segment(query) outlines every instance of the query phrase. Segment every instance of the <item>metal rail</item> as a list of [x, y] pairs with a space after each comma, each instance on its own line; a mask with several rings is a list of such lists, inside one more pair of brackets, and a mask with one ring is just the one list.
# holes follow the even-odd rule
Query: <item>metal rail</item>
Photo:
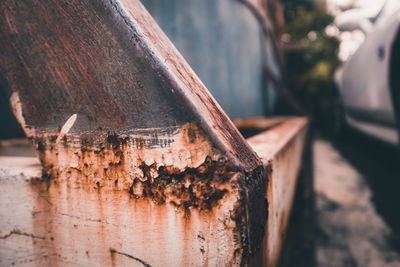
[[[15, 259], [19, 251], [9, 240], [25, 232], [42, 238], [29, 245], [37, 262], [50, 264], [128, 264], [127, 260], [137, 259], [149, 265], [235, 265], [246, 264], [265, 254], [262, 250], [265, 233], [273, 237], [274, 230], [265, 230], [272, 193], [268, 193], [267, 175], [271, 170], [244, 139], [179, 53], [138, 0], [64, 1], [53, 0], [45, 1], [33, 0], [25, 2], [6, 0], [0, 3], [0, 9], [4, 19], [0, 21], [0, 72], [15, 115], [35, 149], [43, 169], [40, 179], [31, 179], [24, 185], [6, 174], [1, 177], [5, 184], [1, 189], [1, 219], [1, 240], [12, 252], [6, 259]], [[301, 146], [297, 145], [292, 154], [282, 157], [300, 161]], [[306, 124], [304, 120], [289, 133], [296, 135]], [[297, 168], [293, 168], [287, 175], [296, 180]], [[23, 195], [16, 199], [16, 188]], [[297, 143], [301, 144], [303, 135], [299, 135]]]

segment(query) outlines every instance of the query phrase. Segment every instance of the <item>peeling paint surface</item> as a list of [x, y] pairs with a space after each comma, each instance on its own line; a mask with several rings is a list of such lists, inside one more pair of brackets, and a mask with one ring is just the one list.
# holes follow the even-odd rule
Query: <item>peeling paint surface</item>
[[[168, 202], [162, 205], [147, 198], [134, 198], [127, 191], [121, 190], [110, 191], [55, 179], [47, 182], [37, 178], [27, 180], [25, 175], [9, 175], [5, 168], [0, 170], [0, 218], [8, 218], [0, 221], [1, 248], [9, 247], [11, 250], [0, 249], [0, 265], [21, 264], [28, 261], [37, 265], [59, 265], [82, 264], [87, 266], [106, 265], [122, 266], [133, 263], [130, 258], [117, 253], [111, 253], [110, 250], [127, 253], [153, 266], [198, 266], [239, 265], [242, 261], [242, 244], [237, 219], [241, 217], [237, 211], [239, 194], [232, 192], [223, 196], [218, 206], [203, 210], [191, 207], [187, 209], [180, 209]], [[13, 247], [15, 243], [24, 245], [24, 250]]]
[[[63, 1], [49, 0], [45, 3], [37, 0], [22, 2], [6, 0], [0, 2], [0, 12], [8, 19], [0, 21], [0, 71], [12, 90], [11, 102], [16, 116], [33, 146], [42, 166], [42, 176], [28, 179], [17, 173], [0, 172], [0, 216], [2, 243], [9, 251], [1, 250], [1, 259], [5, 264], [35, 262], [39, 265], [127, 265], [133, 262], [154, 266], [231, 266], [244, 265], [261, 252], [271, 197], [267, 184], [268, 162], [262, 161], [242, 136], [193, 71], [138, 0]], [[279, 142], [280, 146], [272, 146], [271, 160], [285, 149], [285, 143]], [[295, 149], [294, 160], [300, 161], [299, 149]], [[295, 168], [288, 175], [295, 175]], [[284, 186], [281, 181], [276, 185]]]
[[[213, 266], [230, 262], [234, 265], [240, 262], [240, 257], [233, 259], [230, 253], [241, 246], [229, 247], [236, 242], [230, 230], [235, 227], [227, 212], [232, 207], [224, 206], [209, 212], [191, 211], [190, 217], [186, 216], [184, 211], [179, 211], [171, 204], [159, 205], [150, 200], [133, 198], [125, 191], [105, 192], [97, 189], [87, 190], [62, 184], [52, 185], [47, 189], [46, 183], [28, 183], [21, 177], [15, 177], [7, 182], [2, 175], [1, 200], [1, 218], [8, 218], [7, 222], [1, 219], [1, 235], [6, 237], [0, 241], [3, 247], [13, 247], [12, 243], [18, 242], [24, 246], [23, 250], [17, 249], [13, 252], [4, 249], [0, 250], [1, 265], [21, 264], [25, 261], [40, 265], [61, 265], [80, 264], [88, 266], [110, 265], [121, 266], [133, 264], [129, 258], [111, 254], [110, 249], [123, 251], [145, 261], [152, 266], [200, 266]], [[19, 186], [21, 196], [11, 189]], [[18, 232], [26, 235], [9, 234]], [[14, 210], [19, 212], [11, 216]]]
[[124, 190], [130, 193], [134, 198], [143, 198], [148, 197], [158, 203], [170, 202], [180, 207], [199, 206], [204, 209], [213, 206], [230, 188], [237, 176], [244, 175], [239, 169], [229, 164], [225, 156], [211, 145], [200, 129], [189, 123], [182, 128], [166, 129], [151, 129], [135, 130], [141, 134], [97, 134], [90, 133], [77, 136], [70, 134], [65, 134], [61, 141], [57, 142], [60, 135], [46, 133], [30, 138], [44, 167], [44, 176], [50, 179], [55, 178], [59, 181], [65, 180], [71, 183], [110, 190]]
[[[266, 158], [264, 167], [251, 173], [241, 171], [225, 162], [212, 161], [208, 156], [203, 164], [191, 169], [184, 169], [183, 174], [176, 170], [154, 170], [149, 166], [141, 166], [143, 177], [137, 181], [144, 190], [135, 195], [139, 187], [121, 187], [112, 180], [107, 184], [98, 184], [85, 173], [76, 171], [66, 171], [52, 177], [38, 177], [38, 159], [15, 161], [15, 165], [0, 164], [0, 219], [0, 234], [0, 246], [7, 249], [0, 249], [0, 264], [30, 262], [40, 265], [64, 265], [79, 264], [87, 266], [145, 264], [152, 266], [236, 266], [247, 264], [258, 266], [262, 264], [272, 266], [277, 262], [289, 214], [299, 166], [304, 135], [305, 120], [293, 119], [263, 134], [265, 143], [271, 146], [270, 152], [276, 155], [261, 152], [255, 143], [250, 142], [258, 153]], [[156, 181], [152, 184], [148, 181], [170, 179], [166, 187], [158, 188]], [[276, 132], [281, 132], [281, 138], [287, 141], [286, 145], [275, 143]], [[119, 148], [121, 144], [112, 141], [110, 150]], [[25, 170], [37, 170], [32, 178]], [[28, 163], [37, 160], [34, 169]], [[281, 147], [278, 151], [272, 148], [275, 144]], [[197, 186], [203, 191], [196, 196]], [[157, 199], [157, 192], [165, 197]], [[61, 143], [52, 149], [57, 151]], [[22, 244], [23, 250], [14, 244]], [[22, 171], [12, 173], [9, 169]], [[291, 126], [298, 130], [290, 131]], [[259, 134], [254, 140], [261, 139]], [[294, 168], [284, 168], [289, 165]]]
[[1, 12], [9, 19], [0, 23], [0, 43], [4, 48], [0, 54], [0, 70], [12, 93], [14, 110], [28, 137], [42, 137], [43, 133], [58, 134], [65, 123], [73, 114], [77, 114], [77, 120], [68, 133], [77, 136], [87, 133], [124, 135], [133, 130], [142, 129], [169, 129], [180, 128], [193, 123], [205, 133], [210, 143], [235, 165], [249, 172], [258, 167], [261, 163], [227, 116], [196, 75], [138, 0], [128, 1], [103, 0], [99, 2], [73, 0], [67, 3], [52, 0], [47, 4], [34, 0], [31, 5], [26, 3], [17, 4], [12, 0], [1, 1]]
[[268, 201], [268, 218], [265, 227], [265, 234], [262, 247], [263, 254], [255, 265], [270, 266], [276, 266], [281, 254], [283, 244], [285, 240], [286, 231], [293, 203], [299, 173], [302, 161], [302, 152], [304, 148], [304, 142], [307, 131], [307, 118], [296, 118], [290, 119], [274, 128], [272, 131], [267, 131], [248, 139], [249, 143], [257, 153], [263, 160], [265, 168], [270, 169], [268, 176], [268, 185], [266, 193], [266, 197]]

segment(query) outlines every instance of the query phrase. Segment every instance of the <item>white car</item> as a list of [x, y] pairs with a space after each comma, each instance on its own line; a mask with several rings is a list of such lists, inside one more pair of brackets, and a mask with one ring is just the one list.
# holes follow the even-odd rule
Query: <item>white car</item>
[[400, 0], [387, 0], [377, 15], [372, 17], [362, 9], [352, 9], [344, 12], [336, 17], [335, 23], [341, 32], [359, 30], [365, 34], [365, 39], [354, 53], [336, 73], [335, 79], [339, 89], [344, 111], [345, 124], [382, 140], [396, 145], [399, 143], [400, 99]]

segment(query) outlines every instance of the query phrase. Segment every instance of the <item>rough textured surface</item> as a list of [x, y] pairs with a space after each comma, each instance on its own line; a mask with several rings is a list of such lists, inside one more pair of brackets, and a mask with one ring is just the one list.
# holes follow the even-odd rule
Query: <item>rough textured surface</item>
[[[113, 199], [125, 194], [131, 198], [154, 203], [160, 206], [156, 210], [180, 210], [182, 218], [194, 213], [219, 213], [210, 223], [209, 227], [216, 227], [227, 236], [229, 245], [235, 252], [222, 253], [219, 259], [226, 264], [244, 263], [259, 246], [266, 217], [265, 193], [266, 177], [260, 160], [185, 61], [138, 0], [68, 1], [40, 1], [34, 0], [23, 2], [8, 0], [0, 2], [0, 11], [5, 19], [0, 21], [0, 68], [2, 87], [9, 96], [13, 112], [35, 149], [43, 168], [42, 179], [37, 182], [48, 190], [51, 197], [71, 188], [89, 196], [93, 190], [99, 190]], [[67, 196], [56, 205], [68, 205]], [[220, 218], [231, 222], [221, 223]]]
[[249, 138], [248, 142], [262, 159], [264, 163], [264, 167], [268, 173], [268, 184], [266, 193], [266, 197], [268, 205], [268, 218], [265, 227], [265, 234], [263, 239], [262, 254], [254, 263], [255, 266], [276, 266], [280, 258], [282, 247], [286, 237], [286, 231], [293, 202], [300, 168], [301, 168], [304, 145], [307, 131], [307, 118], [294, 118], [286, 121], [270, 130]]
[[[1, 218], [0, 261], [3, 266], [18, 265], [80, 265], [91, 266], [106, 265], [124, 266], [138, 263], [128, 257], [114, 252], [125, 253], [141, 260], [152, 266], [215, 265], [235, 265], [241, 262], [241, 247], [238, 237], [232, 236], [231, 229], [237, 227], [226, 212], [234, 208], [230, 204], [214, 209], [212, 213], [192, 210], [189, 217], [184, 211], [177, 211], [175, 206], [171, 204], [159, 205], [150, 200], [132, 198], [127, 191], [104, 192], [100, 189], [73, 186], [65, 183], [53, 183], [49, 184], [33, 180], [27, 182], [25, 176], [12, 176], [2, 171], [1, 176]], [[232, 255], [232, 251], [237, 251], [237, 255]]]
[[[47, 255], [48, 259], [38, 259], [49, 264], [63, 260], [70, 264], [124, 264], [117, 259], [123, 256], [127, 259], [152, 265], [244, 265], [262, 249], [268, 204], [265, 198], [276, 194], [267, 192], [268, 161], [262, 162], [250, 147], [195, 74], [138, 0], [64, 1], [23, 1], [5, 0], [0, 3], [0, 12], [5, 19], [0, 21], [0, 69], [2, 85], [9, 97], [15, 115], [35, 149], [43, 168], [42, 178], [24, 180], [21, 175], [3, 174], [0, 200], [2, 216], [1, 234], [9, 249], [14, 238], [26, 238], [37, 239], [26, 250], [33, 255]], [[291, 158], [300, 164], [301, 152], [299, 144], [291, 152], [283, 142], [292, 147], [290, 140], [301, 129], [294, 127], [295, 131], [276, 133], [285, 136], [272, 151], [268, 160], [277, 159], [272, 165], [282, 162], [286, 166]], [[272, 177], [288, 178], [294, 187], [298, 168], [279, 168]], [[19, 250], [14, 250], [6, 264], [18, 259]], [[22, 211], [8, 219], [14, 209]], [[17, 195], [12, 189], [16, 187], [21, 190]], [[290, 203], [290, 192], [284, 203]], [[154, 259], [154, 254], [161, 254], [159, 259]]]
[[[154, 180], [158, 185], [146, 184], [150, 180], [148, 167], [142, 165], [146, 186], [140, 195], [135, 195], [133, 186], [129, 190], [119, 190], [116, 183], [113, 188], [94, 184], [80, 172], [70, 173], [68, 177], [64, 177], [65, 173], [52, 177], [41, 177], [41, 170], [38, 159], [31, 157], [19, 157], [1, 156], [0, 171], [1, 195], [0, 222], [0, 263], [6, 265], [34, 264], [38, 265], [55, 264], [65, 265], [76, 264], [92, 265], [105, 264], [125, 265], [132, 264], [132, 260], [152, 266], [201, 265], [237, 265], [245, 263], [258, 250], [264, 233], [264, 225], [266, 217], [265, 191], [266, 187], [263, 168], [250, 173], [244, 173], [222, 163], [214, 162], [209, 159], [203, 165], [181, 173], [171, 173], [164, 168]], [[4, 143], [0, 148], [0, 153], [10, 151], [12, 144]], [[165, 181], [170, 182], [159, 187]], [[23, 250], [16, 245], [24, 246]], [[154, 253], [160, 256], [155, 259]]]
[[[166, 179], [171, 181], [167, 188], [148, 187], [168, 196], [163, 203], [150, 196], [136, 196], [127, 190], [94, 185], [82, 173], [71, 173], [67, 179], [61, 175], [50, 179], [42, 178], [39, 160], [33, 157], [7, 156], [12, 151], [17, 155], [30, 155], [29, 144], [20, 141], [0, 142], [0, 219], [0, 265], [51, 265], [55, 264], [62, 265], [80, 264], [93, 266], [101, 264], [117, 265], [138, 264], [177, 266], [175, 265], [237, 265], [245, 262], [255, 248], [248, 244], [260, 242], [259, 238], [263, 236], [263, 221], [267, 217], [264, 208], [265, 184], [255, 184], [263, 174], [260, 170], [250, 173], [234, 172], [222, 163], [207, 160], [205, 165], [180, 174], [166, 174], [167, 170], [160, 172], [160, 180]], [[199, 199], [193, 198], [196, 194], [195, 183], [201, 187], [215, 189], [223, 187], [224, 193], [212, 192], [200, 192]], [[257, 227], [251, 228], [249, 220], [254, 220]], [[179, 194], [172, 198], [175, 189]], [[207, 201], [207, 194], [213, 201]], [[160, 256], [154, 259], [154, 253]], [[246, 176], [251, 181], [245, 182]], [[144, 173], [148, 172], [144, 166]]]
[[64, 124], [73, 114], [77, 114], [77, 120], [69, 132], [78, 136], [84, 133], [90, 133], [95, 138], [99, 132], [119, 135], [137, 129], [146, 129], [157, 135], [170, 128], [182, 127], [188, 123], [204, 131], [214, 146], [235, 165], [248, 171], [252, 171], [260, 165], [259, 159], [253, 153], [232, 123], [212, 97], [199, 79], [141, 4], [137, 1], [111, 1], [106, 0], [98, 2], [86, 1], [30, 1], [21, 3], [13, 0], [1, 1], [0, 12], [5, 19], [0, 22], [0, 41], [3, 48], [0, 52], [0, 69], [2, 86], [14, 104], [14, 113], [29, 137], [35, 137], [43, 133], [56, 135]]
[[[96, 184], [86, 173], [75, 171], [66, 171], [50, 177], [45, 175], [42, 179], [38, 160], [32, 157], [18, 160], [9, 156], [3, 156], [0, 166], [0, 222], [0, 264], [51, 264], [67, 265], [76, 264], [90, 265], [107, 264], [124, 265], [133, 263], [154, 266], [162, 265], [171, 266], [234, 266], [246, 264], [266, 264], [265, 257], [269, 257], [267, 242], [276, 232], [281, 233], [285, 231], [286, 218], [277, 221], [283, 225], [270, 225], [268, 213], [286, 217], [290, 210], [286, 205], [291, 202], [290, 188], [296, 183], [297, 167], [285, 168], [289, 161], [298, 165], [301, 159], [301, 141], [305, 119], [295, 119], [290, 123], [295, 131], [270, 130], [270, 136], [263, 134], [271, 147], [269, 156], [263, 168], [258, 168], [249, 173], [223, 162], [214, 161], [207, 157], [204, 163], [194, 168], [181, 170], [141, 165], [142, 176], [135, 178], [135, 182], [128, 183], [129, 188], [119, 188], [121, 182], [110, 179], [110, 183]], [[275, 188], [267, 194], [267, 174], [274, 187], [288, 188], [280, 201], [278, 206], [272, 196], [279, 197]], [[114, 136], [108, 148], [118, 150], [121, 145]], [[10, 143], [0, 146], [0, 153], [10, 151]], [[286, 145], [274, 141], [277, 134], [287, 141]], [[278, 235], [278, 247], [285, 237]], [[281, 145], [279, 150], [271, 148], [276, 144]], [[277, 260], [276, 256], [268, 259], [270, 263]], [[279, 254], [279, 247], [274, 251]]]

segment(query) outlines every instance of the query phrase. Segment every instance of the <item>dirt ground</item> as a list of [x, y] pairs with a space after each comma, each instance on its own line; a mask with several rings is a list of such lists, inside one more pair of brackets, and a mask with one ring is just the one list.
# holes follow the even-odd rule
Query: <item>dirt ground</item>
[[[317, 139], [313, 145], [314, 159], [314, 183], [316, 206], [317, 226], [319, 230], [316, 241], [316, 266], [400, 266], [400, 256], [391, 245], [392, 230], [377, 211], [373, 199], [373, 191], [361, 171], [351, 164], [351, 162], [341, 155], [340, 150], [335, 149], [329, 142]], [[400, 203], [391, 203], [396, 206]]]
[[400, 165], [396, 149], [356, 133], [349, 133], [346, 137], [335, 143], [319, 137], [315, 138], [309, 155], [312, 159], [313, 189], [314, 194], [306, 201], [301, 190], [302, 185], [300, 180], [299, 188], [294, 207], [282, 266], [379, 266], [400, 266]]

